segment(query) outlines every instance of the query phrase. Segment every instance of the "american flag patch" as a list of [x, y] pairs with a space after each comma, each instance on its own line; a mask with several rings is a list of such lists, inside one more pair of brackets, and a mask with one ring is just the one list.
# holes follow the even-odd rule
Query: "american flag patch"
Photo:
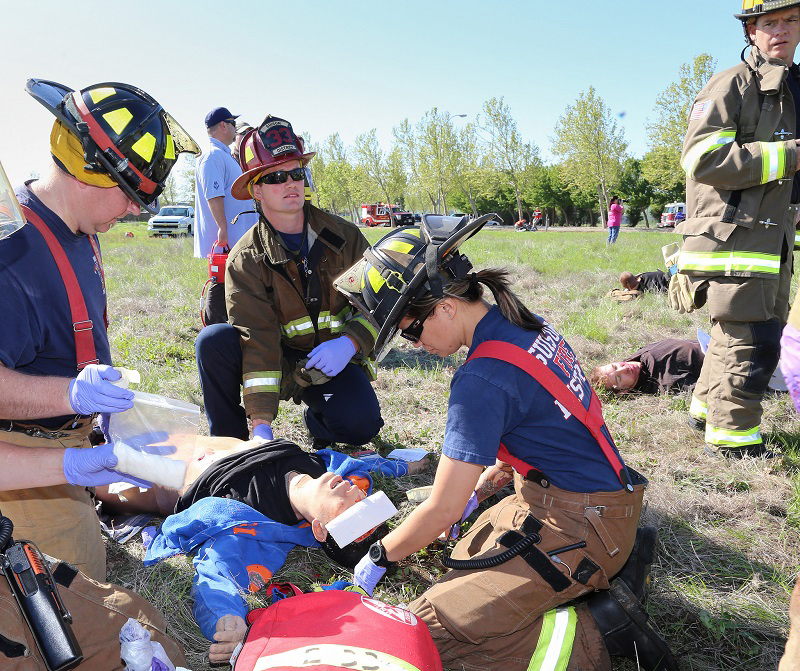
[[711, 107], [711, 101], [704, 101], [702, 102], [696, 102], [693, 106], [688, 120], [697, 120], [703, 118]]

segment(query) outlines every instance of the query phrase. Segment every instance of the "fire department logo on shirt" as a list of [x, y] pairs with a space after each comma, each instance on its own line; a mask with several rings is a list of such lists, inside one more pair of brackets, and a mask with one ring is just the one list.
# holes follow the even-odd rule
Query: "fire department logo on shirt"
[[698, 120], [703, 118], [708, 112], [711, 109], [712, 101], [704, 101], [700, 102], [696, 102], [693, 106], [689, 118], [691, 120]]
[[395, 621], [412, 626], [416, 626], [417, 622], [416, 616], [409, 611], [398, 607], [389, 605], [377, 600], [362, 596], [361, 601], [365, 606], [374, 612]]

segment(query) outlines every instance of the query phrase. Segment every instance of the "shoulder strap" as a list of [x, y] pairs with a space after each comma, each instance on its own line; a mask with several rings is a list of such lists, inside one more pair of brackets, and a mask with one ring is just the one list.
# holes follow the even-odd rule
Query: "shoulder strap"
[[479, 345], [467, 361], [476, 358], [492, 358], [504, 361], [513, 365], [527, 373], [541, 384], [567, 412], [571, 414], [587, 428], [598, 443], [606, 458], [623, 486], [632, 491], [633, 487], [625, 468], [612, 446], [611, 438], [603, 419], [600, 400], [592, 389], [588, 411], [580, 401], [558, 377], [553, 371], [523, 348], [503, 341], [486, 341]]
[[93, 322], [88, 318], [88, 313], [81, 289], [74, 271], [65, 252], [55, 236], [39, 216], [26, 206], [21, 207], [26, 218], [40, 233], [47, 244], [60, 272], [67, 294], [70, 306], [75, 341], [77, 369], [80, 371], [88, 365], [98, 363], [93, 337]]

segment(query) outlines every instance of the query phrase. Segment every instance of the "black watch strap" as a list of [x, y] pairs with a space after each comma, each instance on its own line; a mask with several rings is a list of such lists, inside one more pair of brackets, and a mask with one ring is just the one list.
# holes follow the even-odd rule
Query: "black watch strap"
[[380, 540], [378, 540], [370, 546], [369, 555], [370, 560], [377, 566], [387, 568], [391, 566], [394, 562], [389, 561], [386, 555], [386, 552], [384, 547]]

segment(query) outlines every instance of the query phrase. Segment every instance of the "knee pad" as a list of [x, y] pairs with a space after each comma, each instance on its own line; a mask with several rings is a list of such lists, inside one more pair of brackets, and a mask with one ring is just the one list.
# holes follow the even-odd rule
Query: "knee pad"
[[780, 340], [782, 328], [780, 320], [773, 319], [765, 322], [755, 322], [750, 325], [753, 342], [753, 351], [750, 372], [743, 386], [744, 391], [762, 393], [766, 390], [771, 377], [778, 364], [780, 353]]

